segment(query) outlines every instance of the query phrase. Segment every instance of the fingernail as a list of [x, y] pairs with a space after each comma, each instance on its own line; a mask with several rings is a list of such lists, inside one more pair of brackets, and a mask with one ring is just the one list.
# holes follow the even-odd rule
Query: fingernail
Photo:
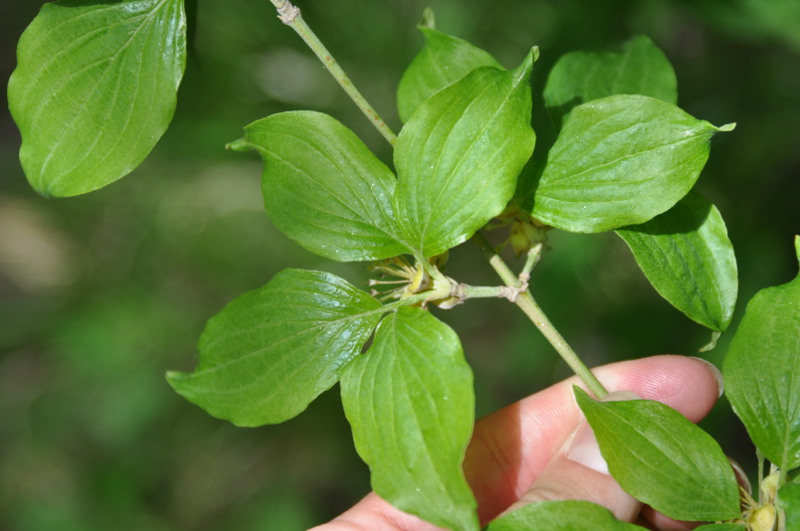
[[717, 382], [718, 390], [718, 398], [721, 397], [724, 392], [724, 388], [725, 386], [723, 377], [721, 372], [715, 365], [708, 361], [702, 358], [692, 356], [690, 357], [694, 359], [703, 362], [709, 369]]
[[570, 442], [566, 455], [567, 459], [580, 464], [598, 472], [609, 475], [608, 465], [601, 453], [595, 436], [591, 427], [587, 422], [583, 421], [574, 434]]

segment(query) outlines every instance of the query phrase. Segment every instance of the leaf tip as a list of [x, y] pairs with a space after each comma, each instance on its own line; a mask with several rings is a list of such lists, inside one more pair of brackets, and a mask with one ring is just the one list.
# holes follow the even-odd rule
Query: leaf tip
[[172, 388], [176, 391], [180, 393], [180, 388], [182, 383], [190, 376], [189, 374], [176, 371], [167, 371], [165, 376], [167, 381]]
[[521, 81], [528, 78], [532, 71], [533, 65], [539, 57], [539, 50], [538, 46], [534, 46], [520, 65], [515, 71], [517, 81]]
[[593, 399], [584, 389], [577, 385], [573, 385], [573, 391], [577, 401], [580, 405], [582, 401], [591, 400]]
[[422, 20], [419, 22], [417, 27], [420, 29], [425, 28], [431, 29], [435, 29], [435, 15], [433, 9], [430, 7], [426, 7], [423, 12]]
[[722, 331], [718, 330], [712, 330], [711, 338], [708, 343], [701, 347], [698, 351], [702, 353], [707, 352], [713, 350], [716, 346], [718, 341], [722, 334]]
[[799, 263], [800, 261], [800, 235], [795, 235], [795, 239], [794, 239], [796, 254], [798, 258]]
[[734, 123], [729, 123], [722, 126], [718, 127], [718, 131], [721, 132], [729, 132], [733, 131], [736, 127], [737, 123], [733, 122]]

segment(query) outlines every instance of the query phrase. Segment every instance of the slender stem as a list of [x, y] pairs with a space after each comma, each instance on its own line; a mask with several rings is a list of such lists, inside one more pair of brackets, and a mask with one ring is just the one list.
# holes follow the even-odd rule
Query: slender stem
[[608, 392], [561, 335], [549, 320], [529, 292], [524, 292], [517, 300], [516, 304], [529, 318], [557, 351], [568, 365], [592, 391], [598, 399], [605, 397]]
[[[604, 398], [608, 392], [561, 335], [546, 316], [529, 291], [525, 291], [517, 299], [515, 303], [529, 318], [551, 344], [577, 376], [582, 380], [597, 398]], [[504, 283], [511, 288], [519, 288], [522, 284], [481, 233], [476, 233], [474, 239], [488, 259], [490, 264]]]
[[526, 257], [526, 261], [519, 276], [520, 280], [524, 282], [528, 281], [530, 277], [530, 273], [535, 265], [538, 263], [541, 258], [543, 243], [539, 242], [531, 247], [528, 252]]
[[473, 286], [464, 284], [460, 284], [460, 290], [464, 299], [481, 298], [508, 298], [511, 290], [506, 286]]
[[347, 75], [302, 17], [299, 9], [287, 0], [270, 0], [279, 13], [279, 19], [294, 30], [317, 56], [348, 95], [377, 129], [391, 145], [395, 144], [397, 137], [380, 116], [353, 84]]

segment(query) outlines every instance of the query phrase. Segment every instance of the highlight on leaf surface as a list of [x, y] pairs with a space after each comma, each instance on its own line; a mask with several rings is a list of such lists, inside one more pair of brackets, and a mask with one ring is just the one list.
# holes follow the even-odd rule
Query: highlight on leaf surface
[[726, 456], [713, 438], [678, 412], [661, 403], [650, 400], [639, 400], [612, 402], [594, 401], [585, 391], [576, 387], [575, 392], [578, 403], [594, 432], [611, 474], [628, 493], [666, 515], [678, 520], [697, 521], [723, 521], [739, 517], [739, 487], [732, 468]]
[[263, 159], [262, 190], [266, 210], [271, 220], [281, 231], [307, 249], [321, 256], [338, 261], [355, 261], [378, 260], [410, 252], [396, 221], [392, 199], [396, 186], [396, 179], [391, 170], [376, 157], [350, 129], [326, 114], [309, 111], [290, 111], [269, 116], [246, 126], [244, 137], [228, 146], [237, 150], [248, 148], [257, 151]]
[[479, 528], [475, 499], [465, 479], [461, 466], [474, 424], [474, 397], [472, 372], [465, 360], [460, 342], [455, 332], [428, 312], [418, 308], [402, 307], [380, 321], [369, 350], [352, 361], [343, 371], [341, 383], [342, 400], [358, 453], [370, 467], [372, 487], [379, 496], [398, 508], [449, 529], [475, 531]]
[[586, 103], [574, 108], [549, 153], [546, 165], [533, 193], [532, 215], [541, 222], [570, 232], [595, 233], [643, 223], [668, 210], [687, 194], [694, 185], [709, 155], [709, 141], [716, 132], [733, 130], [734, 124], [716, 127], [706, 121], [695, 119], [674, 105], [648, 96], [632, 95], [614, 95]]
[[20, 39], [17, 52], [18, 66], [9, 80], [8, 91], [9, 108], [22, 136], [20, 160], [31, 186], [42, 195], [62, 197], [86, 193], [103, 187], [127, 175], [142, 162], [168, 127], [176, 105], [177, 90], [184, 71], [186, 56], [186, 24], [183, 0], [148, 0], [112, 2], [97, 2], [86, 0], [63, 0], [45, 4]]
[[393, 202], [398, 222], [413, 253], [419, 257], [435, 256], [465, 241], [490, 220], [502, 212], [514, 193], [517, 177], [533, 151], [535, 134], [530, 125], [531, 107], [531, 94], [529, 78], [537, 52], [533, 49], [517, 69], [510, 71], [489, 67], [478, 68], [459, 81], [441, 90], [423, 102], [400, 132], [395, 148], [394, 158], [398, 181]]
[[384, 312], [381, 303], [340, 278], [328, 273], [293, 269], [287, 269], [280, 272], [263, 287], [240, 296], [209, 321], [199, 341], [199, 361], [193, 373], [168, 373], [168, 381], [178, 393], [216, 417], [228, 420], [236, 425], [249, 427], [283, 422], [299, 414], [319, 395], [337, 382], [342, 370], [360, 351]]

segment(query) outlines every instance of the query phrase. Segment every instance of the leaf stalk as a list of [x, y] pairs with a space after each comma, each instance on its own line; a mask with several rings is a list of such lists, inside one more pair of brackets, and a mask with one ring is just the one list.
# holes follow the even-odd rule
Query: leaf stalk
[[[527, 289], [526, 282], [521, 281], [512, 271], [481, 233], [476, 233], [473, 239], [479, 246], [500, 278], [507, 286], [518, 289], [525, 287], [525, 291], [518, 297], [515, 303], [539, 330], [567, 364], [592, 392], [599, 399], [605, 397], [608, 392], [554, 326]], [[526, 270], [522, 274], [530, 274]], [[530, 263], [535, 264], [535, 258]]]
[[287, 0], [271, 0], [279, 14], [278, 18], [285, 24], [289, 26], [298, 34], [324, 65], [346, 93], [387, 141], [393, 146], [396, 142], [397, 136], [358, 90], [347, 75], [313, 31], [303, 19], [300, 9]]

